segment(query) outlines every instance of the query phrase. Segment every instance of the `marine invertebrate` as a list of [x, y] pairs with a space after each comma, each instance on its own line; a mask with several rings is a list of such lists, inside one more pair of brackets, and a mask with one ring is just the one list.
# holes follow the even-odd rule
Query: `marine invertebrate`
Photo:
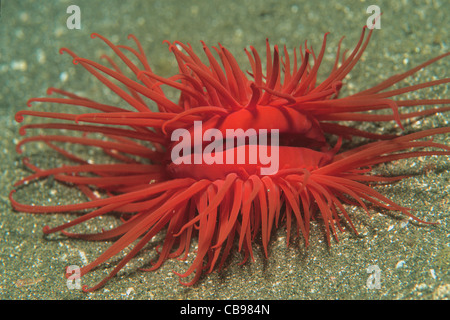
[[[153, 72], [140, 43], [132, 36], [137, 48], [115, 45], [101, 35], [93, 34], [92, 38], [100, 38], [112, 49], [118, 60], [104, 55], [110, 67], [82, 57], [67, 49], [61, 49], [124, 101], [128, 107], [118, 107], [97, 102], [60, 89], [50, 88], [48, 94], [58, 93], [61, 97], [30, 98], [29, 105], [35, 102], [57, 104], [61, 112], [20, 110], [15, 117], [20, 123], [25, 115], [54, 120], [21, 126], [21, 135], [30, 129], [40, 129], [47, 133], [57, 129], [58, 134], [47, 134], [25, 137], [17, 146], [19, 152], [24, 144], [40, 141], [66, 158], [72, 164], [43, 170], [24, 158], [24, 165], [34, 173], [16, 182], [15, 188], [33, 180], [53, 176], [55, 180], [70, 184], [82, 191], [89, 200], [81, 203], [52, 206], [40, 206], [20, 203], [10, 194], [11, 204], [16, 210], [35, 213], [75, 212], [87, 210], [84, 214], [60, 226], [43, 228], [45, 233], [62, 232], [69, 237], [91, 240], [116, 240], [102, 255], [81, 269], [82, 276], [134, 243], [132, 248], [107, 277], [91, 288], [85, 286], [83, 290], [94, 290], [104, 285], [157, 234], [165, 231], [165, 239], [158, 253], [158, 259], [149, 270], [157, 269], [165, 260], [176, 257], [187, 258], [193, 237], [198, 237], [198, 248], [194, 261], [180, 278], [194, 275], [187, 285], [195, 283], [204, 271], [209, 272], [223, 265], [236, 239], [246, 261], [252, 254], [252, 242], [260, 236], [266, 256], [272, 231], [284, 218], [289, 241], [294, 220], [298, 231], [308, 245], [310, 222], [313, 216], [321, 217], [329, 243], [344, 219], [356, 232], [346, 209], [347, 204], [360, 206], [368, 211], [370, 205], [400, 212], [418, 221], [426, 222], [412, 215], [409, 209], [397, 204], [367, 184], [388, 183], [400, 180], [406, 176], [383, 177], [372, 173], [371, 166], [395, 160], [426, 155], [450, 155], [450, 147], [425, 138], [450, 132], [450, 128], [439, 128], [403, 135], [376, 134], [356, 128], [347, 122], [374, 121], [395, 121], [402, 128], [403, 120], [448, 111], [449, 107], [438, 107], [422, 111], [406, 112], [410, 106], [448, 104], [448, 99], [398, 100], [391, 99], [403, 93], [450, 82], [449, 78], [423, 83], [389, 91], [385, 90], [432, 63], [450, 54], [446, 53], [404, 73], [393, 76], [374, 87], [346, 97], [339, 97], [344, 78], [358, 61], [369, 43], [372, 32], [363, 29], [360, 40], [350, 54], [340, 53], [340, 41], [333, 69], [323, 82], [317, 84], [317, 74], [324, 55], [327, 33], [317, 56], [311, 48], [300, 49], [300, 63], [295, 52], [293, 60], [284, 47], [284, 60], [277, 45], [272, 49], [267, 41], [265, 73], [258, 52], [252, 47], [246, 51], [251, 68], [249, 77], [238, 65], [232, 54], [222, 45], [211, 49], [203, 43], [206, 63], [189, 46], [179, 42], [167, 43], [178, 64], [178, 74], [166, 79]], [[108, 213], [115, 213], [124, 220], [120, 226], [94, 234], [81, 234], [66, 231], [71, 227]], [[67, 144], [98, 148], [111, 157], [112, 163], [96, 163], [94, 159], [85, 159], [71, 151]], [[350, 150], [341, 150], [341, 140], [357, 135], [372, 141]], [[277, 169], [269, 174], [260, 173], [268, 161], [261, 156], [276, 155]], [[170, 101], [163, 90], [164, 85], [179, 91], [178, 102]], [[78, 113], [62, 112], [72, 104], [87, 111]], [[261, 143], [263, 129], [275, 134]], [[340, 137], [335, 145], [330, 145], [329, 135]], [[256, 144], [261, 153], [250, 162]], [[391, 114], [378, 114], [373, 111], [391, 109]], [[122, 70], [119, 61], [132, 73], [130, 77]], [[232, 153], [229, 160], [221, 163], [218, 159], [226, 159], [226, 152]], [[240, 164], [239, 154], [246, 160]], [[181, 129], [185, 130], [180, 135], [174, 134]]]

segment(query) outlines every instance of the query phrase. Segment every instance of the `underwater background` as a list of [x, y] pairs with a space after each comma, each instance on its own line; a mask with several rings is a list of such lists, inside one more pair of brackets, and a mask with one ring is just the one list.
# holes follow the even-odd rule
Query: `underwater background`
[[[44, 96], [48, 87], [58, 87], [101, 101], [115, 102], [103, 85], [81, 67], [74, 65], [69, 55], [57, 53], [61, 47], [68, 47], [80, 56], [98, 61], [101, 54], [112, 52], [100, 39], [91, 39], [90, 34], [96, 31], [115, 43], [134, 45], [127, 35], [133, 33], [141, 42], [153, 69], [158, 75], [171, 76], [177, 71], [175, 60], [163, 40], [189, 42], [200, 56], [203, 52], [200, 39], [210, 46], [220, 43], [232, 52], [242, 68], [251, 70], [243, 49], [253, 45], [264, 58], [266, 37], [272, 45], [286, 46], [290, 50], [304, 44], [305, 40], [318, 52], [325, 32], [331, 31], [320, 76], [325, 77], [333, 64], [339, 39], [344, 35], [343, 48], [352, 50], [358, 41], [363, 27], [371, 14], [366, 12], [369, 5], [377, 5], [382, 11], [381, 28], [375, 31], [364, 56], [345, 80], [346, 92], [351, 93], [368, 88], [394, 74], [405, 71], [431, 58], [450, 50], [450, 1], [327, 1], [269, 0], [187, 1], [177, 0], [143, 1], [97, 0], [43, 1], [21, 0], [17, 1], [1, 1], [0, 38], [0, 299], [450, 299], [450, 186], [450, 157], [411, 159], [380, 167], [378, 173], [400, 172], [416, 174], [400, 183], [377, 188], [382, 193], [401, 205], [413, 208], [415, 215], [428, 221], [440, 221], [439, 225], [425, 226], [414, 223], [395, 213], [387, 215], [373, 210], [370, 217], [361, 209], [351, 210], [359, 236], [350, 232], [338, 233], [339, 239], [328, 246], [321, 222], [312, 222], [309, 248], [305, 249], [303, 241], [296, 239], [286, 248], [286, 233], [282, 225], [272, 236], [268, 260], [258, 242], [254, 244], [255, 261], [240, 265], [241, 254], [234, 252], [223, 270], [205, 276], [193, 287], [182, 287], [173, 271], [183, 272], [189, 264], [178, 260], [168, 261], [156, 272], [142, 272], [137, 268], [147, 266], [155, 255], [154, 246], [143, 251], [103, 288], [90, 294], [68, 289], [64, 271], [67, 265], [84, 265], [109, 247], [109, 243], [70, 240], [61, 235], [42, 236], [42, 226], [58, 225], [70, 219], [70, 215], [45, 214], [37, 215], [13, 212], [8, 197], [13, 183], [28, 174], [14, 148], [20, 137], [13, 114], [26, 107], [28, 98]], [[27, 203], [73, 203], [79, 201], [79, 194], [48, 179], [17, 192], [16, 198]], [[407, 79], [409, 84], [450, 77], [450, 61], [449, 56]], [[408, 94], [409, 98], [432, 99], [450, 97], [448, 84]], [[449, 125], [450, 113], [436, 115], [413, 125], [415, 130]], [[26, 145], [24, 154], [38, 159], [43, 166], [55, 163], [50, 153], [39, 153], [39, 145]], [[114, 267], [112, 262], [81, 278], [82, 284], [94, 284], [102, 278]], [[68, 29], [66, 23], [70, 15], [66, 10], [72, 4], [81, 9], [81, 29]], [[374, 266], [379, 272], [380, 288], [368, 287]], [[375, 124], [364, 124], [379, 132], [391, 129]], [[438, 136], [435, 141], [450, 145], [450, 136]], [[115, 218], [105, 217], [99, 228], [108, 226]]]

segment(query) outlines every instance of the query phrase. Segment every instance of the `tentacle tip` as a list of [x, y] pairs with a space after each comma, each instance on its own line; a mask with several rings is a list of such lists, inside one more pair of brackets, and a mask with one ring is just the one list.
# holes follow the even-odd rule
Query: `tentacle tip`
[[184, 277], [186, 277], [186, 275], [182, 273], [178, 272], [174, 270], [171, 271], [177, 276], [181, 278]]
[[137, 77], [138, 80], [142, 80], [143, 79], [145, 74], [147, 71], [143, 70], [139, 70], [136, 77]]
[[27, 107], [32, 107], [32, 104], [35, 100], [35, 98], [30, 98], [27, 102], [27, 104], [26, 102]]
[[187, 282], [183, 282], [180, 277], [179, 282], [180, 284], [184, 286], [188, 286], [187, 287], [191, 286], [197, 282], [195, 281]]
[[86, 293], [92, 292], [93, 290], [93, 288], [89, 288], [87, 285], [83, 285], [82, 287], [82, 291]]
[[307, 239], [305, 239], [305, 248], [308, 248], [309, 244], [309, 240]]
[[[19, 128], [19, 135], [23, 136], [26, 135], [26, 130], [25, 126], [23, 126]], [[22, 120], [23, 122], [23, 117]]]
[[16, 113], [15, 116], [15, 121], [19, 123], [23, 122], [24, 118], [21, 111], [20, 111]]
[[42, 231], [44, 234], [48, 234], [52, 232], [50, 232], [50, 227], [47, 225], [45, 225], [42, 229]]
[[166, 124], [163, 124], [161, 128], [162, 133], [166, 136], [167, 136]]

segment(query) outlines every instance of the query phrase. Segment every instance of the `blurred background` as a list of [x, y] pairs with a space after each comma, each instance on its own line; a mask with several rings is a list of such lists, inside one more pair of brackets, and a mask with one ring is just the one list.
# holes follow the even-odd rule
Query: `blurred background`
[[[397, 72], [401, 72], [449, 50], [450, 3], [446, 1], [327, 1], [272, 0], [184, 1], [179, 0], [143, 1], [98, 0], [42, 1], [23, 0], [19, 1], [1, 1], [0, 34], [0, 162], [0, 299], [317, 299], [441, 299], [450, 297], [449, 198], [449, 158], [429, 159], [427, 163], [438, 170], [422, 170], [427, 164], [415, 159], [385, 169], [412, 170], [419, 175], [395, 185], [382, 188], [381, 192], [402, 205], [414, 207], [416, 215], [429, 221], [441, 221], [439, 226], [419, 226], [394, 215], [388, 216], [375, 212], [370, 218], [361, 210], [353, 210], [354, 221], [361, 235], [339, 233], [339, 240], [328, 247], [321, 224], [313, 222], [309, 248], [305, 249], [302, 241], [292, 240], [290, 247], [286, 248], [286, 234], [282, 226], [273, 236], [269, 259], [265, 259], [261, 246], [255, 242], [255, 261], [237, 265], [242, 259], [239, 253], [233, 254], [224, 270], [204, 277], [193, 287], [181, 287], [173, 270], [180, 272], [186, 269], [186, 263], [177, 260], [168, 262], [155, 272], [141, 272], [136, 268], [147, 265], [155, 255], [153, 247], [142, 253], [102, 289], [89, 294], [67, 289], [64, 268], [68, 265], [83, 265], [103, 252], [110, 244], [69, 240], [61, 236], [43, 237], [41, 229], [45, 224], [58, 225], [71, 217], [62, 215], [35, 215], [13, 212], [7, 198], [14, 182], [27, 174], [14, 147], [20, 136], [14, 114], [25, 107], [28, 98], [44, 96], [47, 88], [52, 86], [66, 89], [99, 100], [111, 98], [101, 84], [80, 66], [73, 65], [69, 55], [57, 53], [61, 47], [70, 48], [81, 56], [98, 61], [99, 55], [112, 52], [100, 39], [90, 39], [91, 32], [100, 33], [115, 43], [134, 45], [127, 37], [131, 32], [140, 40], [155, 72], [164, 76], [172, 76], [176, 71], [175, 61], [163, 40], [189, 42], [199, 54], [203, 54], [200, 39], [212, 46], [220, 42], [232, 52], [243, 69], [251, 70], [243, 49], [253, 45], [264, 57], [266, 37], [271, 44], [286, 45], [289, 50], [304, 44], [305, 39], [318, 53], [325, 33], [330, 31], [321, 77], [326, 76], [334, 61], [338, 41], [344, 35], [343, 49], [353, 49], [370, 14], [365, 11], [371, 5], [378, 5], [382, 12], [381, 29], [375, 31], [364, 56], [346, 80], [346, 92], [355, 92], [369, 87]], [[407, 83], [416, 83], [449, 77], [449, 57], [410, 78]], [[60, 187], [47, 181], [32, 193], [22, 195], [26, 201], [46, 202]], [[66, 23], [70, 15], [66, 9], [71, 5], [77, 5], [81, 11], [81, 29], [68, 29]], [[381, 289], [367, 288], [368, 268], [374, 264], [381, 270]], [[435, 89], [423, 90], [410, 96], [425, 98], [449, 97], [447, 85]], [[115, 264], [111, 263], [82, 278], [83, 284], [91, 284], [101, 279]], [[450, 116], [439, 114], [423, 123], [424, 127], [447, 126]], [[61, 191], [58, 196], [69, 203], [80, 200], [69, 191]], [[439, 141], [449, 144], [449, 137], [440, 137]]]

